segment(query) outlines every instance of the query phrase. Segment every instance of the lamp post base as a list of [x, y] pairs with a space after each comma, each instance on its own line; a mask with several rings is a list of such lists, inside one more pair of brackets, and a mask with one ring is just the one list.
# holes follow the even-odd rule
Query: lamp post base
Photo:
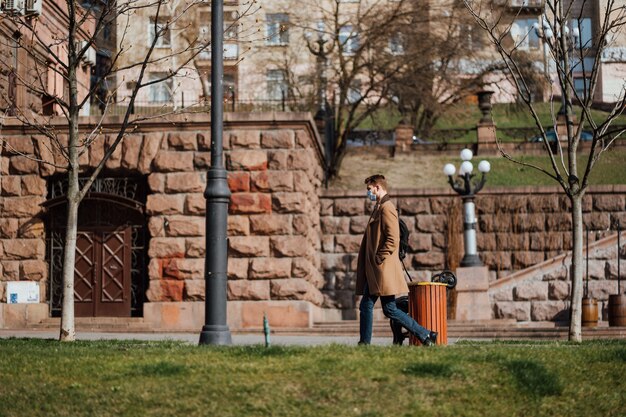
[[471, 255], [465, 254], [460, 263], [460, 266], [465, 267], [483, 266], [483, 265], [478, 255], [475, 254]]
[[205, 325], [202, 329], [200, 336], [199, 343], [201, 345], [231, 345], [232, 341], [231, 334], [228, 326]]

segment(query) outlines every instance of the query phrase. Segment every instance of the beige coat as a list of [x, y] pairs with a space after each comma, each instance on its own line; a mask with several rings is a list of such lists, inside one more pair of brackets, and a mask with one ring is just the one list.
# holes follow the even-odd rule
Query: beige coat
[[401, 262], [398, 255], [400, 240], [398, 214], [394, 205], [390, 199], [386, 194], [376, 206], [367, 226], [361, 243], [358, 257], [356, 291], [356, 295], [363, 295], [366, 281], [371, 295], [384, 296], [408, 293], [408, 287], [404, 278]]

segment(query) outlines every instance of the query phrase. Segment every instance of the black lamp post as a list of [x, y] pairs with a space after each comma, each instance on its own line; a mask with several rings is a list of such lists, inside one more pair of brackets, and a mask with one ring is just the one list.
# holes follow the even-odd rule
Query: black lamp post
[[228, 245], [227, 236], [227, 226], [228, 206], [231, 194], [227, 181], [227, 173], [223, 164], [223, 4], [223, 0], [211, 0], [211, 38], [212, 42], [211, 67], [211, 164], [207, 174], [207, 184], [204, 195], [207, 201], [207, 205], [205, 217], [206, 221], [205, 272], [205, 322], [200, 335], [199, 344], [226, 345], [232, 344], [231, 334], [227, 324], [226, 317]]
[[460, 165], [458, 179], [452, 178], [456, 172], [456, 167], [451, 163], [444, 165], [444, 174], [448, 176], [448, 181], [454, 191], [461, 195], [463, 201], [464, 215], [464, 247], [465, 253], [460, 263], [461, 267], [479, 266], [483, 265], [477, 253], [477, 243], [476, 239], [477, 221], [475, 215], [475, 210], [474, 197], [483, 187], [486, 181], [486, 175], [490, 170], [490, 163], [484, 160], [479, 163], [478, 168], [482, 175], [479, 181], [471, 181], [476, 175], [472, 174], [473, 168], [471, 161], [473, 154], [470, 149], [463, 149], [460, 156], [463, 161]]

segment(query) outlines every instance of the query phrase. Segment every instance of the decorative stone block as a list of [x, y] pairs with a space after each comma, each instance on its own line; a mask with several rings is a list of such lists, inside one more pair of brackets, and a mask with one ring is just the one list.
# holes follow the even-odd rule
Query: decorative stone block
[[271, 280], [271, 293], [272, 299], [302, 300], [309, 301], [316, 305], [321, 305], [323, 301], [323, 297], [319, 290], [306, 280], [298, 278], [291, 278], [293, 279], [277, 280]]
[[347, 217], [332, 217], [329, 216], [321, 218], [321, 226], [323, 234], [346, 234], [350, 232], [351, 219]]
[[[205, 151], [210, 151], [211, 147], [211, 136], [210, 131], [206, 130], [208, 131], [198, 132], [196, 135], [197, 140], [198, 150]], [[223, 137], [223, 149], [229, 149], [229, 142], [228, 137], [230, 133], [224, 132]]]
[[570, 295], [570, 283], [563, 281], [553, 281], [548, 283], [548, 298], [551, 300], [565, 300], [569, 299]]
[[335, 238], [335, 251], [345, 253], [358, 253], [362, 240], [362, 236], [356, 235], [336, 235]]
[[205, 255], [206, 238], [204, 237], [191, 237], [185, 239], [185, 253], [186, 257], [191, 258], [203, 258]]
[[297, 191], [306, 193], [310, 195], [316, 195], [316, 187], [314, 184], [316, 181], [312, 179], [309, 173], [301, 171], [293, 171], [293, 189]]
[[140, 172], [144, 174], [150, 173], [151, 171], [152, 164], [156, 156], [159, 151], [163, 138], [163, 133], [153, 133], [145, 134], [138, 160], [137, 167]]
[[229, 137], [231, 149], [243, 148], [250, 149], [256, 149], [260, 148], [260, 134], [258, 130], [233, 130], [229, 132]]
[[322, 198], [319, 200], [320, 204], [320, 216], [329, 216], [333, 215], [334, 207], [334, 201], [335, 200]]
[[287, 159], [288, 157], [289, 151], [285, 150], [275, 150], [273, 151], [268, 151], [267, 155], [268, 163], [268, 168], [271, 170], [278, 170], [280, 171], [288, 169]]
[[544, 261], [544, 252], [534, 252], [522, 251], [520, 252], [514, 252], [512, 257], [513, 265], [519, 268], [525, 268], [536, 264]]
[[43, 219], [39, 218], [22, 218], [18, 220], [18, 233], [17, 237], [21, 238], [34, 239], [45, 239], [45, 231]]
[[0, 176], [1, 191], [1, 195], [6, 196], [19, 196], [21, 193], [21, 177], [16, 175], [12, 176]]
[[205, 300], [206, 288], [206, 281], [203, 279], [195, 279], [193, 280], [186, 280], [184, 283], [184, 297], [183, 295], [185, 301], [201, 301]]
[[268, 168], [268, 156], [266, 152], [261, 150], [232, 150], [228, 156], [228, 169], [233, 171], [240, 170], [252, 171], [267, 170]]
[[32, 174], [39, 173], [39, 164], [37, 161], [25, 156], [18, 155], [10, 157], [10, 172], [14, 174]]
[[47, 192], [46, 187], [46, 180], [42, 178], [38, 175], [26, 175], [21, 177], [21, 193], [23, 196], [32, 195], [45, 197]]
[[36, 136], [32, 137], [28, 136], [16, 135], [9, 136], [3, 136], [4, 144], [4, 153], [8, 155], [33, 155], [35, 150], [33, 140]]
[[183, 297], [184, 281], [174, 280], [151, 280], [146, 295], [147, 299], [152, 302], [165, 301], [182, 301]]
[[164, 223], [167, 236], [173, 237], [190, 236], [202, 236], [205, 232], [205, 221], [204, 217], [190, 216], [167, 216]]
[[[297, 214], [292, 216], [293, 218], [293, 234], [304, 235], [308, 235], [312, 233], [310, 228], [314, 227], [312, 217], [302, 214]], [[315, 225], [316, 228], [320, 225]]]
[[295, 135], [293, 130], [281, 129], [282, 130], [277, 130], [261, 131], [261, 146], [264, 148], [272, 148], [289, 149], [294, 148], [295, 144]]
[[272, 202], [272, 206], [274, 210], [278, 213], [304, 213], [306, 208], [305, 199], [305, 194], [297, 192], [295, 193], [277, 193], [273, 194]]
[[21, 260], [44, 259], [45, 255], [45, 242], [41, 239], [6, 239], [0, 241], [3, 249], [2, 252], [2, 258], [8, 260]]
[[24, 280], [35, 281], [39, 281], [46, 280], [48, 276], [48, 266], [45, 260], [39, 259], [34, 260], [25, 260], [21, 262], [20, 275], [20, 279]]
[[547, 282], [531, 282], [529, 283], [525, 283], [518, 286], [513, 289], [514, 300], [519, 301], [542, 300], [547, 300], [548, 286]]
[[18, 225], [18, 220], [14, 218], [0, 218], [0, 239], [9, 239], [17, 237]]
[[432, 250], [432, 242], [431, 235], [427, 234], [417, 233], [411, 233], [409, 236], [409, 246], [412, 252], [424, 252]]
[[184, 206], [184, 210], [185, 214], [198, 215], [204, 215], [206, 212], [206, 208], [207, 202], [202, 193], [196, 193], [192, 194], [187, 194], [185, 198]]
[[176, 279], [183, 280], [204, 279], [204, 259], [198, 258], [172, 258], [170, 259], [165, 259], [161, 260], [162, 271], [161, 276], [166, 279]]
[[132, 134], [125, 137], [120, 145], [117, 145], [122, 147], [122, 154], [121, 167], [126, 169], [133, 170], [138, 169], [139, 157], [141, 151], [143, 139], [143, 135], [132, 135]]
[[417, 215], [416, 218], [416, 229], [420, 232], [440, 232], [445, 230], [446, 226], [446, 216], [440, 215]]
[[170, 172], [193, 171], [193, 159], [194, 155], [193, 152], [169, 151], [160, 150], [153, 161], [154, 167], [157, 171], [164, 172]]
[[536, 321], [553, 321], [563, 314], [567, 307], [563, 301], [533, 301], [531, 304], [531, 320]]
[[365, 199], [359, 199], [338, 199], [334, 201], [334, 216], [360, 216], [369, 212], [365, 210]]
[[196, 193], [203, 192], [206, 185], [206, 175], [203, 171], [199, 173], [195, 172], [183, 173], [168, 173], [166, 179], [165, 192], [170, 193], [190, 193], [188, 192]]
[[[107, 169], [116, 170], [120, 168], [121, 161], [122, 155], [122, 147], [119, 143], [114, 149], [114, 150], [107, 160], [105, 166]], [[112, 148], [114, 146], [117, 135], [106, 135], [104, 148], [105, 152]], [[55, 161], [58, 165], [57, 157], [58, 153], [55, 157]]]
[[152, 194], [147, 196], [146, 211], [148, 215], [156, 215], [160, 214], [164, 215], [175, 214], [183, 214], [183, 207], [185, 196], [182, 194]]
[[269, 194], [257, 193], [235, 193], [231, 195], [231, 199], [229, 207], [229, 212], [232, 214], [247, 214], [272, 213], [272, 206], [271, 197]]
[[249, 216], [250, 228], [251, 233], [261, 235], [281, 235], [290, 234], [292, 229], [291, 224], [291, 215], [282, 215], [280, 214], [266, 215], [260, 214], [262, 215], [253, 215]]
[[228, 172], [228, 186], [231, 192], [235, 193], [236, 192], [245, 192], [250, 191], [250, 172], [245, 172], [236, 171], [234, 172]]
[[254, 257], [265, 256], [269, 256], [270, 251], [269, 238], [261, 236], [236, 236], [229, 238], [229, 252], [234, 255], [241, 257], [246, 256]]
[[430, 204], [428, 198], [399, 198], [398, 201], [398, 207], [399, 212], [403, 215], [430, 214]]
[[178, 150], [188, 151], [191, 150], [198, 150], [197, 139], [197, 132], [190, 132], [180, 131], [178, 132], [170, 132], [168, 136], [168, 141], [169, 147]]
[[249, 258], [240, 258], [228, 257], [228, 280], [237, 279], [239, 280], [244, 279], [248, 279], [249, 265]]
[[494, 310], [495, 308], [495, 317], [498, 319], [514, 319], [518, 321], [529, 321], [531, 317], [530, 314], [531, 305], [530, 302], [512, 302], [500, 301], [495, 303]]
[[291, 268], [292, 260], [289, 258], [266, 258], [258, 257], [252, 259], [250, 263], [250, 268], [249, 279], [266, 279], [289, 278], [291, 274]]
[[[3, 272], [0, 276], [0, 281], [16, 281], [20, 279], [20, 261], [10, 261], [3, 257], [0, 257], [2, 260], [2, 268]], [[0, 248], [0, 255], [2, 255], [2, 251]]]
[[229, 281], [227, 289], [228, 300], [270, 300], [270, 286], [269, 281], [262, 281], [258, 280], [254, 281], [244, 280], [239, 280], [235, 281]]
[[163, 237], [165, 238], [158, 237], [150, 239], [148, 255], [151, 258], [180, 258], [184, 256], [185, 250], [185, 239], [181, 238]]
[[[54, 156], [50, 144], [50, 140], [44, 136], [37, 135], [33, 136], [35, 148], [36, 155], [42, 162], [39, 163], [39, 171], [40, 175], [45, 177], [50, 176], [54, 174], [56, 169], [53, 164], [54, 160]], [[91, 146], [90, 151], [91, 153]]]
[[151, 173], [147, 178], [148, 186], [149, 190], [155, 193], [163, 193], [165, 189], [166, 174], [158, 173]]
[[624, 195], [615, 194], [611, 195], [602, 195], [594, 196], [593, 200], [593, 204], [594, 210], [597, 210], [601, 212], [622, 211], [626, 210], [626, 198]]
[[445, 263], [445, 257], [444, 253], [440, 252], [433, 252], [435, 251], [427, 253], [418, 253], [410, 256], [411, 261], [410, 265], [417, 269], [428, 267], [426, 268], [433, 267], [440, 269], [442, 269]]
[[270, 244], [273, 256], [280, 257], [298, 257], [305, 256], [308, 248], [307, 240], [302, 236], [278, 236], [270, 238]]
[[248, 216], [236, 215], [229, 215], [228, 218], [228, 228], [227, 230], [228, 236], [233, 236], [250, 235], [250, 222]]

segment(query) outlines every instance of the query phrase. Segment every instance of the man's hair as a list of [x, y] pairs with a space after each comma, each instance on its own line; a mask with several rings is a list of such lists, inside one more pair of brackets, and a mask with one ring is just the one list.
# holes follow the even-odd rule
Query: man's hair
[[386, 191], [387, 191], [388, 187], [387, 186], [387, 182], [383, 174], [375, 174], [365, 179], [364, 183], [369, 186], [379, 186]]

